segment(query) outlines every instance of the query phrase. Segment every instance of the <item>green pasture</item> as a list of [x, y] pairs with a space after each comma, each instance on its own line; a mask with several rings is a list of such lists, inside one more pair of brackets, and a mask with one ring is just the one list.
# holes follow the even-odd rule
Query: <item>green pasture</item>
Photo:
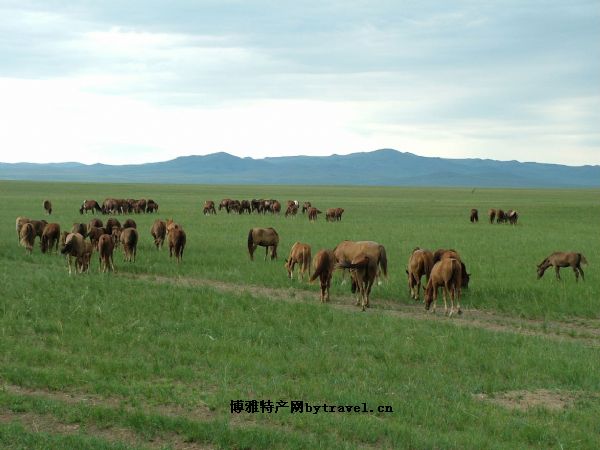
[[[411, 305], [404, 268], [413, 247], [452, 247], [460, 252], [471, 275], [471, 286], [462, 294], [465, 317], [471, 308], [515, 318], [577, 322], [600, 319], [599, 224], [599, 190], [525, 190], [332, 187], [144, 185], [0, 182], [0, 448], [475, 448], [597, 448], [600, 444], [600, 350], [585, 343], [454, 325], [461, 317], [431, 321], [390, 315], [383, 304]], [[89, 274], [69, 276], [63, 256], [40, 254], [38, 242], [31, 256], [18, 246], [14, 223], [17, 216], [56, 221], [66, 230], [79, 221], [86, 223], [94, 216], [77, 212], [84, 198], [101, 201], [106, 197], [151, 198], [160, 204], [159, 214], [133, 215], [141, 235], [136, 264], [124, 263], [120, 250], [115, 255], [116, 274], [100, 274], [95, 256]], [[372, 308], [365, 312], [318, 303], [318, 286], [287, 279], [283, 261], [294, 241], [307, 242], [313, 249], [332, 248], [343, 239], [380, 241], [387, 249], [390, 276], [371, 295]], [[201, 213], [203, 202], [227, 197], [240, 199], [265, 198], [308, 200], [321, 209], [340, 207], [346, 209], [341, 223], [327, 223], [321, 215], [315, 224], [302, 217], [216, 214], [205, 218]], [[394, 412], [291, 414], [289, 408], [276, 413], [230, 413], [230, 400], [302, 400], [313, 405], [391, 405]], [[492, 398], [508, 391], [542, 390], [564, 393], [571, 403], [563, 409], [539, 407], [516, 411], [478, 398], [482, 394]], [[188, 241], [181, 265], [155, 249], [149, 231], [155, 218], [172, 218], [184, 227]], [[562, 268], [560, 282], [551, 270], [540, 280], [536, 280], [536, 264], [555, 250], [581, 251], [591, 264], [583, 267], [587, 279], [576, 284], [573, 272]], [[260, 247], [251, 263], [246, 246], [248, 228], [272, 225], [280, 234], [279, 260], [266, 262]], [[489, 225], [486, 215], [489, 207], [519, 210], [519, 225]], [[298, 292], [313, 294], [314, 301], [283, 301], [270, 297], [265, 287], [282, 291], [293, 300]], [[342, 286], [336, 274], [331, 295], [354, 303], [347, 284]], [[42, 202], [46, 197], [54, 203], [51, 219], [44, 216]], [[468, 219], [471, 207], [479, 208], [480, 222], [472, 225]], [[212, 287], [193, 285], [182, 280], [216, 281]]]

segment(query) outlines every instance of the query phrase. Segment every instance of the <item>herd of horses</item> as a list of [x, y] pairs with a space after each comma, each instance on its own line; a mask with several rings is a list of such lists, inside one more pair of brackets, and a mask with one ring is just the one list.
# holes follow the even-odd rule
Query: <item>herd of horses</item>
[[[280, 214], [282, 210], [282, 205], [277, 199], [265, 199], [239, 200], [227, 198], [221, 200], [217, 209], [214, 200], [206, 200], [203, 206], [203, 215], [216, 215], [218, 210], [223, 210], [229, 214], [232, 213], [243, 214], [245, 213], [250, 214], [254, 213], [259, 214]], [[322, 211], [315, 207], [308, 201], [304, 202], [301, 207], [299, 200], [287, 200], [284, 215], [286, 218], [296, 216], [300, 210], [304, 214], [308, 216], [309, 221], [315, 221]], [[345, 209], [339, 208], [328, 208], [326, 211], [326, 221], [341, 221]]]
[[[86, 224], [75, 222], [69, 231], [61, 231], [60, 224], [20, 217], [16, 218], [16, 230], [19, 243], [31, 254], [36, 240], [39, 236], [41, 253], [58, 252], [66, 256], [69, 272], [88, 272], [93, 253], [97, 250], [101, 272], [114, 271], [113, 251], [122, 246], [124, 261], [135, 263], [139, 238], [136, 221], [129, 217], [122, 223], [113, 215], [104, 222], [95, 217]], [[312, 259], [311, 245], [299, 242], [293, 244], [284, 265], [289, 278], [293, 278], [294, 270], [298, 265], [298, 279], [303, 280], [307, 274], [310, 283], [319, 278], [321, 287], [320, 302], [328, 302], [332, 276], [335, 270], [350, 271], [351, 289], [363, 311], [369, 306], [369, 297], [375, 281], [382, 275], [387, 278], [388, 267], [386, 250], [383, 245], [373, 241], [354, 241], [344, 240], [332, 249], [320, 249]], [[410, 297], [420, 302], [422, 290], [425, 309], [435, 312], [439, 289], [442, 288], [445, 313], [450, 316], [461, 313], [460, 301], [462, 289], [468, 288], [470, 275], [458, 251], [451, 249], [440, 249], [433, 251], [417, 247], [410, 254], [406, 270]], [[159, 251], [167, 239], [170, 256], [181, 262], [186, 244], [186, 234], [182, 227], [171, 219], [165, 221], [156, 219], [149, 230], [156, 247]], [[81, 214], [90, 210], [107, 214], [122, 214], [128, 212], [156, 212], [159, 206], [153, 200], [109, 199], [100, 206], [95, 200], [85, 200], [80, 209]], [[581, 264], [587, 264], [586, 256], [576, 252], [554, 252], [537, 265], [538, 280], [549, 267], [554, 267], [556, 276], [560, 280], [559, 268], [571, 266], [578, 282], [580, 276], [585, 280]], [[274, 228], [250, 228], [247, 237], [247, 247], [251, 261], [258, 246], [265, 248], [265, 259], [276, 260], [279, 235]], [[281, 209], [278, 200], [261, 200], [243, 201], [223, 199], [217, 208], [236, 213], [252, 212], [277, 214]], [[514, 210], [489, 209], [490, 222], [516, 224], [519, 214]], [[312, 221], [321, 212], [306, 201], [301, 209]], [[343, 208], [329, 208], [326, 213], [327, 221], [341, 220]], [[204, 206], [204, 214], [216, 214], [214, 201], [208, 200]], [[298, 212], [299, 201], [289, 200], [286, 209]], [[52, 214], [52, 203], [46, 199], [42, 204], [47, 215]], [[478, 222], [478, 211], [471, 209], [470, 222]], [[450, 311], [447, 304], [450, 299]], [[311, 264], [314, 269], [311, 275]]]
[[[506, 211], [501, 209], [491, 208], [488, 211], [488, 218], [490, 224], [497, 223], [507, 223], [512, 225], [516, 225], [518, 221], [519, 215], [517, 211], [510, 209]], [[470, 223], [477, 223], [479, 220], [478, 210], [474, 208], [470, 210]]]

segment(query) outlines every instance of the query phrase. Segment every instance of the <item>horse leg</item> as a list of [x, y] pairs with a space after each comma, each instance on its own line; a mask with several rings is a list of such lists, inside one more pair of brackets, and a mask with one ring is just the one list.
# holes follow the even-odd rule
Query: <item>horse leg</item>
[[556, 277], [559, 281], [560, 280], [560, 276], [559, 272], [560, 268], [557, 264], [556, 266], [553, 267], [555, 267], [555, 271]]
[[416, 294], [414, 298], [418, 303], [420, 295], [421, 287], [421, 276], [417, 277], [417, 281]]
[[579, 272], [577, 268], [577, 266], [574, 266], [572, 267], [575, 275], [576, 281], [577, 283], [579, 279]]
[[448, 316], [449, 317], [451, 317], [453, 315], [454, 309], [455, 288], [456, 287], [452, 287], [450, 290], [450, 297], [451, 305], [450, 312]]
[[584, 275], [584, 271], [582, 269], [580, 265], [578, 265], [577, 268], [580, 274], [583, 281], [585, 281]]
[[447, 302], [448, 288], [447, 284], [444, 284], [443, 287], [443, 291], [442, 291], [444, 302], [444, 315], [446, 315], [448, 314], [447, 307]]
[[269, 248], [268, 244], [267, 246], [265, 246], [266, 251], [265, 254], [265, 262], [267, 259]]

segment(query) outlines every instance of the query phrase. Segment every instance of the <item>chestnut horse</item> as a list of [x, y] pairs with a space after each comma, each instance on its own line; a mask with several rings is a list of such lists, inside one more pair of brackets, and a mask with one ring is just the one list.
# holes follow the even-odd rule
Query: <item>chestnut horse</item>
[[[73, 274], [72, 273], [72, 258], [75, 258], [76, 261], [83, 256], [86, 249], [84, 239], [82, 235], [78, 233], [69, 233], [66, 237], [64, 246], [61, 250], [61, 254], [67, 255], [68, 266], [69, 270], [69, 275]], [[76, 271], [80, 271], [80, 267], [76, 266]]]
[[58, 252], [58, 245], [60, 237], [60, 225], [57, 223], [48, 223], [44, 228], [40, 242], [41, 250], [43, 254], [55, 247], [55, 251]]
[[329, 302], [329, 293], [332, 275], [335, 268], [336, 260], [333, 250], [326, 249], [322, 249], [314, 256], [313, 265], [315, 269], [313, 274], [310, 277], [309, 282], [313, 282], [319, 276], [321, 290], [320, 297], [321, 303]]
[[450, 294], [451, 304], [451, 308], [448, 316], [451, 317], [454, 311], [454, 301], [457, 300], [457, 313], [461, 314], [460, 302], [462, 273], [461, 264], [459, 260], [449, 257], [444, 257], [433, 266], [425, 291], [425, 307], [428, 311], [432, 302], [434, 303], [432, 312], [435, 313], [439, 287], [443, 287], [443, 293], [445, 313], [448, 314], [447, 301], [448, 292]]
[[289, 279], [293, 279], [293, 272], [296, 264], [299, 265], [298, 279], [304, 280], [304, 275], [307, 270], [310, 277], [311, 253], [311, 249], [310, 245], [298, 242], [295, 242], [291, 249], [288, 257], [285, 261], [284, 267], [287, 269]]
[[35, 232], [34, 228], [32, 224], [28, 222], [28, 223], [23, 224], [19, 231], [20, 245], [26, 248], [26, 251], [31, 255], [35, 238]]
[[426, 278], [426, 282], [428, 282], [433, 266], [433, 252], [418, 247], [413, 250], [408, 262], [408, 268], [406, 272], [408, 276], [408, 284], [411, 297], [418, 302], [421, 288], [421, 279], [424, 275]]
[[183, 254], [186, 243], [186, 234], [180, 226], [176, 228], [172, 228], [168, 235], [169, 251], [169, 257], [175, 256], [178, 263], [182, 261]]
[[100, 265], [100, 271], [105, 272], [110, 268], [113, 272], [115, 271], [113, 262], [113, 258], [114, 244], [111, 236], [105, 234], [99, 237], [97, 248], [98, 248]]
[[[157, 249], [161, 249], [163, 245], [165, 239], [166, 233], [166, 223], [158, 218], [154, 223], [151, 229], [151, 234], [154, 239], [154, 243]], [[214, 210], [214, 205], [213, 208]]]
[[45, 211], [48, 215], [51, 215], [52, 213], [52, 204], [50, 200], [44, 200], [43, 203], [43, 207]]
[[267, 228], [253, 228], [248, 231], [247, 243], [250, 259], [253, 260], [253, 255], [258, 245], [265, 247], [266, 252], [265, 255], [265, 261], [267, 258], [269, 250], [271, 248], [271, 259], [273, 260], [277, 258], [277, 247], [279, 242], [279, 238], [278, 234], [274, 228], [271, 227]]
[[576, 281], [578, 281], [580, 275], [583, 280], [585, 280], [583, 271], [581, 268], [581, 264], [589, 264], [583, 254], [575, 252], [554, 252], [540, 263], [537, 267], [537, 278], [539, 279], [543, 276], [546, 269], [554, 265], [556, 278], [560, 280], [559, 271], [561, 267], [571, 267], [575, 273]]
[[119, 239], [123, 247], [124, 257], [124, 261], [135, 262], [137, 249], [138, 237], [138, 233], [136, 229], [132, 227], [128, 227], [130, 228], [125, 228], [121, 231]]

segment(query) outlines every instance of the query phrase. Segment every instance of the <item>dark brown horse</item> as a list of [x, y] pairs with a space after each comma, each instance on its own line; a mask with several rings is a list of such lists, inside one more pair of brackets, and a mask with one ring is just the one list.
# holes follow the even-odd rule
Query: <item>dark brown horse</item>
[[125, 228], [121, 231], [119, 239], [123, 247], [124, 257], [124, 261], [135, 262], [137, 250], [138, 237], [138, 233], [135, 228], [129, 227], [131, 228]]
[[112, 235], [113, 229], [114, 228], [121, 228], [121, 225], [119, 221], [115, 218], [111, 217], [106, 222], [105, 228], [106, 228], [107, 233]]
[[497, 212], [496, 209], [492, 208], [488, 210], [489, 223], [492, 224], [493, 224], [495, 220]]
[[87, 226], [88, 234], [89, 232], [89, 231], [92, 227], [101, 228], [103, 227], [103, 221], [97, 218], [93, 218], [88, 222]]
[[48, 215], [51, 215], [52, 213], [52, 204], [50, 200], [44, 200], [43, 203], [43, 207], [45, 211]]
[[248, 234], [247, 243], [250, 259], [253, 260], [253, 255], [258, 245], [259, 246], [265, 247], [265, 261], [271, 248], [271, 259], [273, 260], [277, 258], [277, 247], [279, 242], [279, 238], [278, 234], [274, 228], [270, 227], [268, 228], [254, 228], [250, 229]]
[[544, 274], [545, 270], [554, 265], [556, 278], [560, 280], [559, 271], [561, 267], [571, 267], [575, 273], [576, 281], [578, 281], [580, 275], [583, 280], [585, 280], [583, 271], [580, 264], [589, 264], [583, 254], [575, 252], [554, 252], [540, 263], [537, 267], [537, 278], [540, 279]]
[[513, 210], [509, 210], [507, 213], [508, 221], [511, 225], [516, 225], [518, 220], [519, 215], [517, 211]]
[[85, 237], [87, 236], [87, 227], [85, 224], [81, 223], [73, 223], [73, 225], [71, 229], [71, 233], [78, 233]]
[[309, 221], [316, 221], [317, 219], [318, 214], [321, 214], [322, 212], [316, 208], [315, 207], [311, 207], [309, 208], [308, 209], [308, 217]]
[[99, 237], [97, 248], [98, 248], [100, 265], [100, 271], [105, 272], [110, 268], [114, 273], [113, 254], [114, 248], [114, 244], [111, 236], [105, 234]]
[[91, 226], [93, 227], [88, 228], [88, 231], [87, 236], [89, 239], [93, 247], [96, 248], [99, 240], [102, 235], [107, 235], [107, 230], [103, 227], [97, 227]]
[[408, 282], [411, 298], [417, 301], [419, 300], [421, 285], [421, 280], [424, 275], [426, 278], [426, 282], [428, 282], [433, 265], [433, 252], [417, 247], [412, 252], [408, 262], [408, 268], [406, 272], [408, 276]]
[[85, 200], [82, 204], [79, 210], [80, 214], [86, 213], [89, 211], [102, 212], [102, 209], [96, 200]]
[[204, 204], [203, 210], [203, 214], [206, 215], [216, 215], [215, 204], [213, 200], [206, 200]]
[[137, 225], [135, 221], [133, 219], [129, 218], [125, 220], [122, 226], [122, 228], [136, 228], [137, 230]]
[[286, 210], [285, 215], [286, 218], [291, 215], [292, 216], [296, 216], [298, 212], [298, 206], [293, 203], [289, 205], [288, 205]]
[[478, 216], [478, 210], [474, 208], [472, 208], [470, 214], [470, 222], [473, 223], [477, 223], [479, 219]]
[[60, 238], [60, 234], [61, 232], [59, 223], [48, 223], [44, 228], [40, 242], [41, 249], [42, 253], [46, 253], [47, 251], [51, 251], [54, 246], [56, 252], [58, 252], [58, 245]]
[[154, 243], [157, 249], [161, 249], [163, 245], [165, 239], [166, 233], [166, 223], [158, 218], [154, 223], [151, 229], [151, 234], [154, 239]]
[[507, 218], [508, 219], [506, 214], [502, 209], [498, 209], [496, 215], [496, 223], [503, 223], [507, 222]]
[[154, 200], [150, 199], [148, 199], [146, 206], [146, 211], [147, 213], [151, 213], [155, 212], [158, 213], [159, 205]]

